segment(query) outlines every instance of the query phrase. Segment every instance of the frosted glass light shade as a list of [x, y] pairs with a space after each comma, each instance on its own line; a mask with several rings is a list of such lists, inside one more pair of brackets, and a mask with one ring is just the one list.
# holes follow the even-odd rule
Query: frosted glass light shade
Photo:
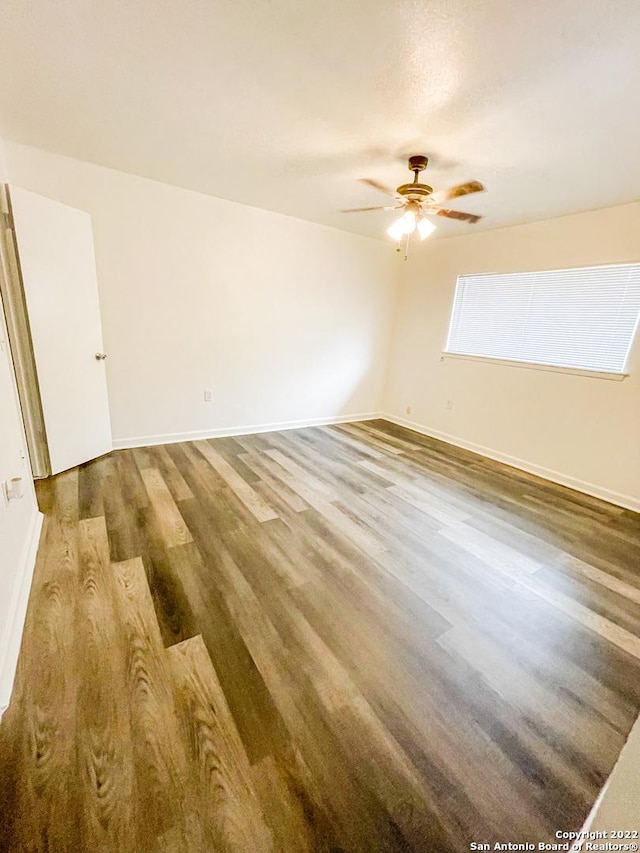
[[421, 218], [417, 223], [417, 229], [421, 240], [423, 240], [431, 234], [436, 230], [436, 226], [426, 218]]
[[401, 217], [400, 221], [402, 224], [403, 234], [409, 235], [415, 231], [416, 227], [416, 216], [413, 210], [409, 210]]
[[387, 230], [388, 235], [393, 239], [397, 241], [400, 241], [405, 232], [404, 233], [403, 226], [403, 216], [394, 221], [392, 224]]

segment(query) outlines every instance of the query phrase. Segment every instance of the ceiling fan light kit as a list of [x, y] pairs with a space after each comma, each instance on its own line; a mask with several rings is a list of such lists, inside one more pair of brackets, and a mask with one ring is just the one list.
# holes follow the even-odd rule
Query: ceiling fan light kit
[[[383, 206], [353, 209], [342, 212], [361, 212], [375, 210], [402, 210], [401, 216], [387, 229], [387, 234], [398, 243], [405, 238], [405, 261], [408, 256], [408, 246], [411, 235], [417, 232], [421, 241], [431, 235], [436, 229], [435, 225], [426, 218], [432, 216], [441, 216], [473, 224], [480, 220], [481, 216], [440, 207], [440, 202], [458, 198], [465, 195], [482, 191], [485, 187], [478, 181], [469, 181], [444, 191], [435, 193], [432, 187], [419, 181], [419, 174], [427, 168], [428, 157], [424, 155], [414, 155], [408, 159], [408, 169], [414, 173], [414, 182], [400, 185], [395, 191], [371, 179], [361, 179], [361, 181], [393, 198], [397, 204], [393, 207]], [[397, 251], [401, 251], [399, 245]]]
[[423, 240], [431, 234], [436, 230], [436, 226], [425, 218], [421, 218], [417, 223], [417, 229], [421, 240]]

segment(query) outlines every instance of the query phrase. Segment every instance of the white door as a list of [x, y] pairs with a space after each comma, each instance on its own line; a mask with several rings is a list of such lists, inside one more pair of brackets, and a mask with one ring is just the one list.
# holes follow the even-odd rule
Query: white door
[[110, 451], [112, 443], [91, 218], [89, 214], [11, 185], [10, 199], [36, 368], [52, 473], [58, 473]]

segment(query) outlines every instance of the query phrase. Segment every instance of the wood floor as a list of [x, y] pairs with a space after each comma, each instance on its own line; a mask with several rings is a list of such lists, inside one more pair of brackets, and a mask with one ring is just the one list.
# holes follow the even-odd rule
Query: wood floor
[[640, 516], [397, 427], [373, 422], [120, 451], [41, 484], [38, 494], [46, 517], [31, 597], [13, 701], [0, 726], [0, 850], [141, 853], [228, 851], [467, 851], [471, 842], [550, 840], [557, 829], [579, 829], [616, 759], [640, 707]]

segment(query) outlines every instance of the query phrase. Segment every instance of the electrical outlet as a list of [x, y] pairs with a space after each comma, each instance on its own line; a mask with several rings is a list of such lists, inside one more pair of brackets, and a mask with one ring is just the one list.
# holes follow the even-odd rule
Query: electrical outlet
[[445, 404], [445, 408], [449, 410], [453, 409], [453, 405], [454, 405], [452, 400], [447, 400]]
[[20, 499], [24, 497], [24, 482], [22, 478], [16, 476], [2, 483], [2, 489], [4, 493], [6, 502], [17, 499]]
[[212, 391], [210, 390], [204, 390], [204, 401], [207, 402], [212, 402]]
[[412, 412], [412, 408], [411, 406], [407, 406], [406, 409], [406, 414], [410, 415]]

